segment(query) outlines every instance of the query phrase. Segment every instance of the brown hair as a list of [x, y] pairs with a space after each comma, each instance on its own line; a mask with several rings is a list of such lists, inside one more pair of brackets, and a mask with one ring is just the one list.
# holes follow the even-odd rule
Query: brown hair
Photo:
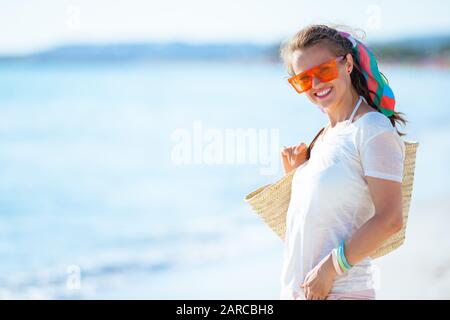
[[[368, 104], [379, 112], [381, 112], [370, 97], [370, 93], [377, 94], [374, 92], [370, 92], [364, 75], [361, 70], [361, 67], [357, 61], [355, 56], [352, 51], [353, 46], [350, 41], [339, 33], [339, 30], [326, 25], [311, 25], [296, 33], [291, 39], [283, 43], [281, 47], [280, 53], [289, 74], [294, 75], [292, 64], [292, 53], [297, 50], [307, 48], [320, 43], [324, 45], [337, 56], [343, 56], [347, 54], [351, 54], [354, 62], [354, 67], [351, 73], [351, 82], [357, 93], [365, 98]], [[408, 121], [403, 117], [404, 113], [394, 111], [394, 114], [389, 117], [391, 123], [397, 130], [397, 133], [401, 136], [406, 134], [399, 132], [396, 126], [396, 122], [400, 122], [404, 126]]]

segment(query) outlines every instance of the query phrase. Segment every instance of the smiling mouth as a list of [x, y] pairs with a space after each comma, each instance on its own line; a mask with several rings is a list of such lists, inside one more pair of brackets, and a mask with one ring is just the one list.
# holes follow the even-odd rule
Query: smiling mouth
[[314, 95], [320, 99], [326, 98], [331, 93], [332, 89], [332, 87], [330, 87], [315, 93]]

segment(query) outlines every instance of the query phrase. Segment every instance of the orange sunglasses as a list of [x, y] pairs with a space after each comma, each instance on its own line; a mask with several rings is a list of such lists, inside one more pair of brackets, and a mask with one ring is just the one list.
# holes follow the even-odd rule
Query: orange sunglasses
[[330, 60], [289, 78], [288, 81], [294, 88], [299, 94], [306, 92], [312, 88], [313, 81], [313, 77], [317, 77], [321, 82], [327, 82], [331, 81], [335, 79], [339, 76], [339, 71], [337, 65], [337, 63], [345, 58], [345, 56], [339, 56], [341, 57], [334, 58]]

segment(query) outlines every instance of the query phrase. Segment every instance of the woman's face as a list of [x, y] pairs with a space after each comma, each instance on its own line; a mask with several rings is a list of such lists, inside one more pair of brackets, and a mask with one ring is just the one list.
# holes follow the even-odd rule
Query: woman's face
[[[349, 53], [344, 60], [338, 62], [339, 75], [336, 79], [329, 82], [322, 82], [314, 76], [313, 81], [312, 88], [305, 93], [311, 102], [322, 107], [325, 112], [335, 108], [343, 98], [345, 93], [352, 87], [350, 75], [353, 66], [353, 61], [351, 56]], [[311, 68], [337, 57], [327, 48], [321, 44], [317, 44], [308, 48], [294, 51], [292, 65], [294, 73], [298, 74]]]

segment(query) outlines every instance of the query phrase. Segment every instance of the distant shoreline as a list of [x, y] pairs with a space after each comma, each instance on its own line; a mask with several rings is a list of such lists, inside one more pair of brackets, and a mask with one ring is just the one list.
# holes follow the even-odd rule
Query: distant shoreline
[[[280, 62], [279, 51], [281, 43], [262, 44], [248, 43], [207, 43], [201, 44], [177, 42], [167, 43], [122, 43], [100, 44], [79, 44], [65, 45], [23, 55], [0, 55], [0, 64], [11, 63], [98, 63], [159, 62], [182, 61], [204, 62], [211, 61], [215, 62], [224, 61], [252, 63], [276, 63]], [[450, 68], [450, 35], [421, 38], [406, 39], [381, 43], [368, 44], [381, 63], [422, 67]]]

